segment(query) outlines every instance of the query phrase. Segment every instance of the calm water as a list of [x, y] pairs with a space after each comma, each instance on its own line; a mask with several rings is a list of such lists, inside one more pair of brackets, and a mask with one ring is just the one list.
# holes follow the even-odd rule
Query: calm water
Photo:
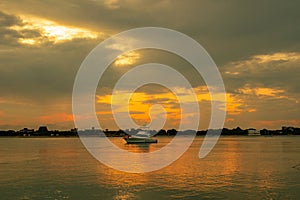
[[[78, 138], [0, 138], [0, 200], [13, 199], [92, 199], [148, 199], [300, 199], [300, 137], [293, 136], [279, 137], [222, 137], [212, 152], [206, 158], [199, 160], [198, 151], [203, 139], [202, 137], [197, 138], [188, 151], [178, 160], [170, 166], [158, 171], [142, 174], [129, 174], [111, 169], [98, 162], [88, 153]], [[123, 148], [136, 152], [142, 152], [156, 150], [168, 143], [171, 138], [159, 138], [159, 143], [148, 146], [125, 145], [121, 138], [113, 138], [114, 142]]]

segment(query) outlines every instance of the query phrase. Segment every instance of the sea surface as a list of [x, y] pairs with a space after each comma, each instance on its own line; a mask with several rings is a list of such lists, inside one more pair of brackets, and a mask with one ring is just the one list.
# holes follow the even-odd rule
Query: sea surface
[[[138, 174], [131, 174], [112, 169], [102, 164], [91, 156], [82, 144], [79, 138], [0, 138], [0, 200], [58, 199], [92, 200], [113, 199], [117, 200], [138, 199], [243, 199], [300, 199], [300, 136], [247, 137], [241, 136], [239, 137], [221, 137], [214, 149], [205, 159], [199, 159], [198, 153], [204, 137], [197, 137], [187, 152], [173, 164], [160, 170], [148, 173]], [[113, 142], [124, 149], [135, 152], [141, 152], [154, 151], [166, 145], [172, 138], [166, 137], [158, 137], [159, 142], [155, 144], [136, 146], [138, 145], [126, 145], [121, 138], [111, 138]]]

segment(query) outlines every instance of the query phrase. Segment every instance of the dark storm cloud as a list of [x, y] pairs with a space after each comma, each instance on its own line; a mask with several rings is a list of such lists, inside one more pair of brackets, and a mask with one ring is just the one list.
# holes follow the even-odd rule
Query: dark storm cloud
[[0, 56], [1, 61], [0, 66], [1, 79], [0, 80], [0, 92], [6, 96], [11, 96], [23, 99], [29, 99], [35, 102], [39, 102], [43, 103], [56, 100], [62, 97], [67, 97], [71, 98], [72, 88], [76, 73], [82, 61], [86, 55], [94, 45], [91, 41], [81, 40], [74, 42], [74, 41], [52, 46], [44, 47], [21, 47], [10, 51], [2, 52]]
[[136, 0], [118, 1], [115, 4], [115, 9], [110, 8], [104, 1], [81, 1], [77, 0], [71, 1], [61, 1], [55, 0], [50, 2], [46, 1], [21, 0], [17, 2], [11, 1], [4, 1], [3, 5], [7, 8], [15, 11], [37, 15], [66, 24], [87, 27], [100, 31], [106, 31], [114, 33], [131, 28], [145, 26], [160, 26], [174, 29], [182, 32], [198, 40], [212, 55], [219, 66], [231, 61], [246, 58], [252, 55], [286, 50], [293, 51], [299, 51], [300, 47], [298, 36], [300, 31], [299, 22], [299, 14], [298, 9], [300, 5], [299, 1], [294, 0], [287, 2], [276, 0], [256, 1], [241, 1], [237, 0], [221, 1], [199, 1], [195, 0], [183, 1], [140, 1]]
[[[104, 31], [102, 29], [118, 31], [121, 29], [127, 29], [130, 27], [138, 26], [142, 26], [145, 22], [148, 23], [152, 21], [149, 17], [148, 18], [145, 16], [150, 15], [142, 12], [141, 8], [133, 4], [128, 4], [124, 1], [125, 2], [120, 1], [121, 4], [120, 9], [111, 9], [104, 5], [104, 1], [85, 1], [75, 0], [71, 2], [55, 0], [50, 2], [46, 1], [33, 1], [21, 0], [17, 2], [6, 1], [2, 4], [9, 9], [10, 7], [14, 11], [32, 14], [53, 20], [58, 21], [64, 24], [76, 24], [76, 26], [80, 26], [93, 28], [100, 31]], [[150, 6], [153, 5], [158, 4], [159, 1], [153, 1]], [[139, 3], [140, 6], [145, 4], [147, 2], [142, 2], [144, 3]]]
[[15, 25], [22, 25], [22, 20], [18, 17], [13, 15], [7, 14], [1, 11], [0, 12], [0, 26], [3, 27], [9, 27]]
[[11, 26], [20, 25], [22, 25], [22, 20], [16, 16], [4, 13], [5, 12], [0, 11], [0, 46], [7, 45], [17, 45], [17, 40], [20, 35], [17, 31], [13, 30], [10, 29]]
[[281, 51], [299, 51], [300, 48], [298, 36], [300, 32], [299, 24], [299, 13], [297, 8], [300, 6], [300, 1], [293, 1], [285, 2], [276, 0], [274, 1], [241, 1], [236, 0], [232, 1], [205, 1], [199, 2], [198, 5], [202, 4], [204, 6], [194, 6], [190, 13], [197, 13], [196, 17], [186, 14], [191, 17], [189, 22], [185, 23], [182, 27], [184, 27], [183, 31], [198, 39], [211, 54], [216, 61], [218, 65], [222, 65], [230, 61], [244, 59], [253, 55]]
[[106, 31], [110, 33], [114, 33], [131, 28], [145, 26], [160, 26], [174, 29], [182, 32], [194, 38], [204, 46], [212, 56], [218, 65], [221, 66], [231, 61], [243, 59], [256, 54], [267, 53], [281, 51], [300, 51], [300, 45], [298, 37], [300, 32], [299, 21], [299, 14], [298, 9], [300, 5], [299, 1], [294, 0], [287, 2], [276, 0], [256, 1], [241, 1], [237, 0], [221, 1], [199, 1], [195, 0], [185, 1], [139, 1], [135, 0], [123, 1], [117, 1], [116, 9], [112, 9], [105, 5], [104, 1], [81, 1], [77, 0], [71, 1], [35, 1], [21, 0], [17, 2], [11, 1], [4, 1], [3, 6], [9, 10], [36, 15], [66, 24], [86, 27], [100, 31]]

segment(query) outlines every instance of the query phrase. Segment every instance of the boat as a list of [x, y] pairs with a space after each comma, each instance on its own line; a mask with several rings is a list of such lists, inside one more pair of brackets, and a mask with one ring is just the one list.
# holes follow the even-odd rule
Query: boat
[[127, 144], [134, 144], [151, 143], [157, 143], [157, 139], [153, 139], [151, 136], [150, 132], [147, 130], [140, 130], [137, 134], [131, 135], [127, 135], [124, 137], [124, 141], [125, 140]]

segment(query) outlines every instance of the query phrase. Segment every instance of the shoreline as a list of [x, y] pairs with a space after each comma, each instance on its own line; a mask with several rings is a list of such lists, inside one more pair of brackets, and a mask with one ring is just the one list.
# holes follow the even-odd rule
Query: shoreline
[[[231, 136], [238, 137], [256, 138], [258, 137], [278, 137], [283, 136], [287, 137], [296, 136], [300, 136], [300, 135], [290, 134], [286, 134], [288, 135], [254, 135], [256, 136], [248, 135], [221, 135], [218, 137], [233, 137]], [[78, 136], [0, 136], [0, 138], [36, 138], [81, 138]], [[157, 136], [153, 136], [151, 137], [157, 138], [161, 138], [165, 137], [172, 138], [176, 136], [177, 135], [169, 135], [171, 136], [165, 135], [161, 135]], [[123, 136], [105, 136], [108, 138], [123, 138]], [[197, 135], [194, 137], [203, 137], [203, 138], [207, 135]], [[191, 135], [189, 135], [180, 135], [183, 137], [187, 137]], [[90, 137], [94, 137], [96, 136], [92, 136]]]

